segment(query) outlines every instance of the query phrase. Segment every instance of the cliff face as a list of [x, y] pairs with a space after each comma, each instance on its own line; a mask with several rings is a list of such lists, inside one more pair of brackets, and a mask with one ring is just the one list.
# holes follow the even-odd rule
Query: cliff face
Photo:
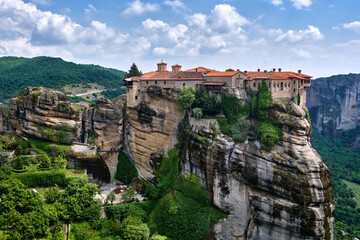
[[[329, 139], [340, 137], [342, 132], [344, 131], [353, 129], [360, 125], [360, 74], [351, 74], [347, 75], [341, 75], [318, 79], [312, 82], [312, 86], [307, 91], [307, 107], [311, 116], [313, 127]], [[360, 136], [357, 137], [359, 145], [355, 148], [360, 149]]]
[[[214, 132], [214, 122], [205, 122], [211, 120], [190, 120], [191, 132], [186, 137], [187, 141], [183, 147], [182, 174], [194, 173], [200, 176], [205, 186], [212, 192], [214, 204], [229, 214], [228, 218], [223, 220], [215, 226], [216, 239], [332, 239], [335, 205], [329, 172], [319, 156], [309, 143], [309, 136], [312, 128], [305, 118], [305, 112], [297, 105], [289, 102], [285, 103], [280, 101], [270, 113], [270, 118], [274, 121], [278, 120], [284, 132], [284, 139], [281, 145], [276, 145], [273, 151], [267, 152], [261, 149], [261, 145], [258, 140], [249, 138], [245, 143], [236, 144], [225, 136]], [[197, 135], [206, 136], [208, 140], [198, 139]]]
[[[120, 108], [107, 99], [102, 98], [98, 99], [94, 106], [86, 107], [79, 105], [70, 103], [68, 97], [62, 93], [46, 88], [35, 88], [29, 87], [24, 90], [15, 98], [11, 100], [10, 111], [11, 127], [19, 133], [24, 133], [31, 136], [59, 143], [71, 144], [75, 141], [88, 143], [90, 137], [95, 135], [99, 148], [104, 151], [119, 149], [121, 141], [122, 125], [122, 113]], [[108, 152], [100, 152], [102, 159], [100, 164], [106, 164], [110, 174], [104, 174], [114, 176], [118, 159], [118, 153]], [[3, 131], [6, 122], [3, 116]]]
[[162, 154], [165, 153], [177, 143], [177, 130], [179, 123], [183, 120], [184, 114], [178, 111], [178, 93], [174, 90], [163, 90], [155, 86], [148, 88], [147, 92], [142, 92], [140, 96], [141, 102], [135, 106], [127, 106], [126, 113], [124, 137], [124, 144], [126, 152], [133, 161], [141, 176], [150, 180], [153, 176], [151, 171], [158, 166], [162, 158]]
[[[260, 142], [256, 140], [254, 132], [249, 135], [249, 139], [244, 143], [235, 144], [232, 140], [220, 133], [215, 120], [190, 120], [177, 110], [176, 92], [156, 91], [151, 88], [150, 92], [142, 93], [140, 105], [134, 106], [128, 106], [126, 112], [124, 144], [127, 152], [143, 177], [152, 178], [152, 170], [157, 168], [157, 163], [161, 158], [161, 154], [172, 148], [177, 142], [177, 136], [181, 139], [179, 143], [182, 147], [181, 168], [182, 174], [194, 173], [201, 178], [203, 184], [212, 194], [213, 203], [225, 212], [229, 213], [229, 217], [217, 224], [214, 229], [216, 239], [332, 239], [335, 205], [329, 172], [318, 154], [310, 145], [309, 138], [311, 131], [311, 126], [305, 118], [305, 113], [302, 108], [288, 100], [279, 101], [270, 112], [271, 121], [278, 121], [282, 126], [284, 133], [284, 140], [269, 153], [262, 150]], [[255, 122], [249, 122], [250, 125], [255, 126]]]

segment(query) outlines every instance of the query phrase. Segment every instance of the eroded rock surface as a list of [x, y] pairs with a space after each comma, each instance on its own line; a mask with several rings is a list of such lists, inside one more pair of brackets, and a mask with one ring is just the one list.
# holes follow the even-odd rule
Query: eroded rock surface
[[267, 152], [261, 149], [261, 144], [255, 139], [249, 139], [244, 143], [236, 144], [222, 134], [216, 134], [213, 129], [204, 127], [204, 124], [197, 124], [191, 121], [191, 131], [208, 138], [205, 144], [192, 134], [187, 134], [187, 141], [183, 148], [182, 167], [182, 174], [193, 173], [199, 175], [205, 186], [212, 192], [214, 204], [229, 214], [228, 218], [222, 220], [215, 227], [216, 239], [332, 239], [335, 205], [329, 172], [318, 154], [310, 145], [309, 138], [311, 131], [311, 126], [305, 118], [305, 112], [297, 105], [285, 99], [285, 101], [279, 100], [275, 108], [270, 111], [270, 118], [274, 121], [279, 121], [284, 132], [284, 139], [281, 145], [276, 145], [273, 151]]

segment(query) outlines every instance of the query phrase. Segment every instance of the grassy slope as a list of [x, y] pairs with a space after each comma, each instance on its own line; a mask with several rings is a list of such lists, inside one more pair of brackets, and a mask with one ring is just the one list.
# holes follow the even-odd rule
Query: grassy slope
[[357, 206], [360, 206], [360, 184], [359, 184], [345, 180], [342, 181], [354, 192], [355, 197], [354, 201], [355, 200], [357, 204]]
[[59, 90], [66, 85], [73, 84], [79, 84], [96, 83], [108, 89], [114, 89], [118, 88], [122, 85], [125, 72], [113, 69], [110, 69], [95, 65], [91, 65], [77, 64], [65, 61], [60, 58], [42, 57], [29, 58], [11, 57], [0, 57], [0, 101], [15, 97], [20, 90], [30, 86], [34, 87], [39, 86], [47, 87]]

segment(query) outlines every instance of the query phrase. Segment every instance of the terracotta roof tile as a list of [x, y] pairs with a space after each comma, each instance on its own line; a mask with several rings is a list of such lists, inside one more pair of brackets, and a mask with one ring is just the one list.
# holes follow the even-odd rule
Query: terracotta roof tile
[[205, 73], [205, 77], [209, 77], [224, 76], [233, 76], [238, 73], [240, 72], [238, 71], [229, 71], [225, 72], [213, 71], [214, 72], [210, 72], [206, 74]]
[[226, 84], [225, 82], [203, 82], [205, 83], [201, 83], [201, 85], [214, 86], [222, 86]]
[[200, 72], [175, 72], [175, 73], [171, 71], [162, 71], [160, 72], [151, 72], [143, 74], [140, 78], [140, 80], [203, 80], [203, 74]]
[[311, 76], [296, 73], [292, 72], [275, 72], [269, 71], [271, 72], [248, 72], [244, 73], [247, 75], [249, 81], [250, 80], [263, 79], [280, 80], [295, 79], [293, 78], [300, 79], [311, 78]]
[[215, 70], [203, 67], [199, 67], [191, 69], [184, 71], [187, 72], [211, 72], [215, 71]]

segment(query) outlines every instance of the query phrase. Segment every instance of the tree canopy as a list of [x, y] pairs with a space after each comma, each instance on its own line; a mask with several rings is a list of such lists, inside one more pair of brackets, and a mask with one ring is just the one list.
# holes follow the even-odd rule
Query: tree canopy
[[142, 74], [142, 72], [140, 71], [135, 63], [133, 63], [130, 68], [130, 69], [126, 74], [126, 76], [127, 78], [135, 76], [141, 76]]

